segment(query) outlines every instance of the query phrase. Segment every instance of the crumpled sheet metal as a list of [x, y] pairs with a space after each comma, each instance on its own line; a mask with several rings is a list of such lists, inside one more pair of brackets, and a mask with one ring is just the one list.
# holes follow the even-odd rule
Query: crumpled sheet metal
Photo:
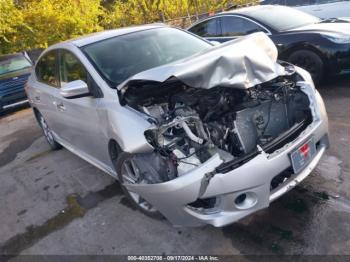
[[200, 53], [185, 59], [139, 73], [130, 78], [117, 87], [121, 89], [133, 80], [146, 80], [159, 82], [163, 82], [170, 78], [175, 77], [185, 84], [191, 87], [209, 89], [218, 86], [222, 86], [245, 89], [271, 80], [281, 75], [286, 75], [285, 68], [277, 63], [278, 52], [276, 47], [269, 37], [263, 33], [259, 32], [208, 49]]

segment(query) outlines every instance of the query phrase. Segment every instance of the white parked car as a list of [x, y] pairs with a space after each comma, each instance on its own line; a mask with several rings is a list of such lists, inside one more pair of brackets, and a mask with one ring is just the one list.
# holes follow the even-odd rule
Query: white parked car
[[336, 18], [346, 18], [350, 19], [350, 1], [338, 0], [263, 0], [260, 4], [274, 4], [291, 6], [305, 12], [323, 19]]

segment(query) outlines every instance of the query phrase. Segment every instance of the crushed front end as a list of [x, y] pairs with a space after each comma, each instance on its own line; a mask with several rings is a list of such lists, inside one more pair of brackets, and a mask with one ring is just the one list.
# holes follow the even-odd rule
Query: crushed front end
[[237, 88], [227, 85], [218, 85], [201, 88], [190, 86], [184, 77], [172, 77], [161, 83], [154, 81], [136, 81], [128, 85], [128, 91], [121, 96], [121, 102], [145, 115], [151, 127], [143, 132], [152, 149], [150, 152], [134, 153], [133, 158], [139, 169], [142, 178], [140, 183], [131, 182], [123, 184], [130, 191], [135, 192], [151, 204], [175, 225], [194, 226], [209, 224], [220, 227], [234, 222], [258, 210], [268, 207], [271, 202], [292, 188], [310, 174], [328, 146], [328, 120], [322, 99], [315, 89], [309, 74], [303, 70], [284, 63], [278, 63], [287, 73], [247, 88]]

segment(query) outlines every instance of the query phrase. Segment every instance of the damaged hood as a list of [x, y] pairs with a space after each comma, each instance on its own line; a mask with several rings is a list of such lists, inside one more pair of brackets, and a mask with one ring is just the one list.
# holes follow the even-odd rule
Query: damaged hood
[[122, 83], [116, 88], [119, 90], [125, 88], [134, 81], [150, 81], [163, 82], [174, 77], [190, 87], [209, 89], [218, 86], [224, 86], [245, 89], [271, 80], [281, 75], [287, 74], [285, 68], [277, 63], [278, 50], [268, 36], [261, 32], [252, 34], [224, 44], [210, 48], [198, 54], [169, 64], [151, 69], [137, 74], [131, 77]]

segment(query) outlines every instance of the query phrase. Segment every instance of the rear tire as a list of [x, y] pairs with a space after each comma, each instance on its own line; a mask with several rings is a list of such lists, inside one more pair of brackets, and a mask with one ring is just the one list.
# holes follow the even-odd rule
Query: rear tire
[[142, 183], [143, 178], [141, 173], [139, 172], [135, 162], [134, 163], [132, 159], [133, 155], [125, 152], [121, 152], [118, 157], [117, 161], [114, 161], [116, 170], [118, 177], [120, 183], [123, 191], [126, 197], [133, 206], [140, 211], [149, 217], [154, 218], [160, 220], [164, 219], [163, 215], [158, 211], [149, 203], [138, 194], [130, 191], [123, 184], [132, 183]]
[[321, 58], [315, 53], [311, 51], [307, 50], [299, 50], [294, 52], [289, 56], [288, 61], [289, 62], [306, 70], [310, 73], [312, 77], [315, 84], [317, 84], [321, 82], [323, 78], [324, 68], [324, 64]]
[[51, 130], [47, 124], [43, 116], [38, 112], [37, 111], [36, 116], [40, 126], [42, 129], [45, 137], [48, 143], [52, 150], [58, 150], [62, 148], [62, 146], [58, 143], [55, 140], [53, 134]]

